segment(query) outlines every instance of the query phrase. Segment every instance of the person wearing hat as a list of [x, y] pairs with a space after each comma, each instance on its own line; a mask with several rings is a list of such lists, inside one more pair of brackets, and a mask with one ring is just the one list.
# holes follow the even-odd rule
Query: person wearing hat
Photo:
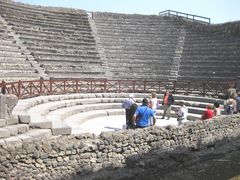
[[189, 121], [187, 119], [188, 112], [188, 108], [184, 105], [184, 101], [181, 101], [179, 102], [180, 108], [176, 109], [175, 114], [176, 112], [178, 124], [179, 126]]
[[133, 126], [132, 121], [132, 117], [135, 112], [136, 108], [137, 108], [137, 104], [135, 103], [134, 96], [135, 98], [134, 94], [129, 94], [129, 98], [123, 101], [122, 106], [123, 109], [124, 107], [126, 114], [125, 112], [126, 118], [126, 129], [132, 128]]
[[[134, 124], [136, 124], [136, 128], [143, 128], [147, 127], [151, 125], [155, 125], [156, 121], [156, 119], [154, 115], [154, 111], [150, 108], [148, 106], [149, 100], [146, 98], [145, 97], [142, 101], [142, 105], [138, 107], [136, 111], [133, 116], [133, 120], [132, 118]], [[150, 120], [151, 116], [153, 119], [153, 124], [150, 124]]]

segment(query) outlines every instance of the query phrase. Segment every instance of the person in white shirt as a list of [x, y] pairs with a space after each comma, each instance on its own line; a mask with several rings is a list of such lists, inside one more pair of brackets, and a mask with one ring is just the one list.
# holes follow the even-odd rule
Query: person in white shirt
[[[150, 103], [149, 101], [149, 106], [153, 111], [155, 116], [156, 116], [156, 112], [158, 108], [159, 104], [156, 93], [154, 92], [151, 93]], [[153, 119], [151, 119], [150, 121], [151, 125], [153, 123]]]
[[180, 126], [181, 125], [189, 121], [187, 119], [188, 112], [188, 108], [184, 105], [184, 101], [180, 101], [180, 106], [175, 112], [177, 116], [178, 125]]

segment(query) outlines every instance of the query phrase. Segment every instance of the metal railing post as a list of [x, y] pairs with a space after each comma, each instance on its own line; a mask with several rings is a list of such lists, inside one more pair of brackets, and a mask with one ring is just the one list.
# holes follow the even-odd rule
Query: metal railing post
[[6, 83], [3, 79], [2, 82], [2, 87], [1, 92], [2, 94], [6, 94]]
[[50, 80], [49, 85], [50, 83], [50, 94], [53, 94], [52, 87], [52, 82], [54, 81]]
[[18, 88], [17, 97], [20, 98], [21, 98], [21, 86], [22, 84], [20, 79], [18, 82]]
[[42, 88], [43, 84], [43, 80], [41, 78], [40, 83], [40, 89], [39, 94], [40, 96], [43, 92], [43, 86]]

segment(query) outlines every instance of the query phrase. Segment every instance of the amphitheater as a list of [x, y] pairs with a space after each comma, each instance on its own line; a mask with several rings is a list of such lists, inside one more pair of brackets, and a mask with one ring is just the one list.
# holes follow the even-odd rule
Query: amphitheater
[[[207, 121], [199, 120], [207, 104], [212, 104], [217, 101], [223, 106], [227, 89], [232, 88], [240, 89], [240, 21], [218, 24], [211, 24], [210, 19], [199, 16], [180, 13], [188, 16], [177, 16], [170, 11], [157, 15], [123, 14], [98, 12], [89, 12], [79, 9], [35, 6], [7, 0], [0, 0], [0, 86], [2, 94], [0, 96], [0, 179], [138, 179], [235, 179], [240, 179], [240, 114], [230, 116], [222, 115]], [[174, 95], [175, 99], [170, 121], [159, 119], [163, 112], [161, 108], [157, 110], [157, 125], [148, 128], [132, 130], [126, 130], [122, 128], [125, 123], [125, 111], [121, 107], [122, 101], [128, 97], [130, 93], [134, 94], [138, 103], [152, 92], [156, 92], [159, 100], [163, 99], [163, 94], [169, 88]], [[188, 123], [178, 127], [174, 111], [182, 99], [188, 108]]]

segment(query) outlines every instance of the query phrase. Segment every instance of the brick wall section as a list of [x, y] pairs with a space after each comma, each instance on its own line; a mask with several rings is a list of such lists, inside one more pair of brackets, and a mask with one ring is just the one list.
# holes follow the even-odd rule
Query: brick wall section
[[[125, 131], [111, 132], [105, 132], [97, 137], [90, 134], [85, 134], [77, 136], [68, 136], [54, 137], [48, 140], [33, 142], [23, 141], [17, 144], [10, 141], [8, 143], [1, 141], [0, 156], [0, 177], [7, 179], [16, 179], [24, 177], [38, 179], [42, 178], [47, 179], [65, 179], [70, 178], [76, 174], [81, 174], [82, 177], [95, 173], [99, 170], [109, 168], [121, 168], [135, 166], [141, 162], [136, 162], [136, 156], [143, 155], [143, 157], [153, 151], [158, 152], [171, 151], [180, 148], [184, 148], [185, 153], [204, 150], [208, 145], [225, 138], [238, 137], [240, 133], [240, 115], [233, 116], [224, 116], [210, 121], [200, 122], [193, 122], [181, 128], [167, 127], [168, 128], [154, 127], [143, 129]], [[181, 164], [192, 160], [187, 158], [180, 161], [171, 159], [174, 168]], [[160, 168], [164, 169], [164, 167], [157, 167], [156, 165], [155, 170]], [[143, 166], [151, 166], [151, 163], [147, 165], [143, 163]], [[105, 173], [102, 178], [107, 175]]]

